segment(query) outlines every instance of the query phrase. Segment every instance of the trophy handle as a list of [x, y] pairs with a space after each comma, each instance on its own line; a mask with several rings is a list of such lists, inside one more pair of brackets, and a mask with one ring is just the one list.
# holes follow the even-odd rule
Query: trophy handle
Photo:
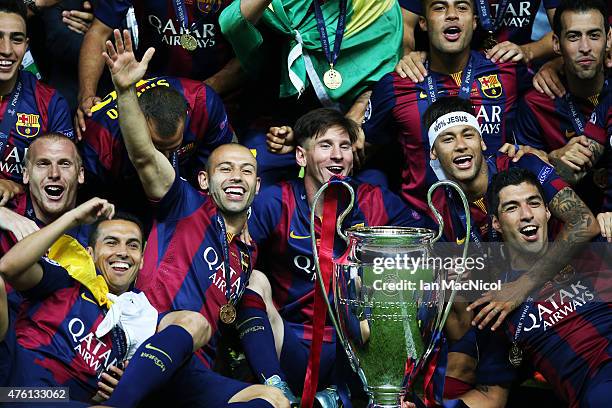
[[315, 215], [316, 206], [320, 198], [327, 188], [333, 183], [340, 183], [350, 192], [350, 199], [349, 204], [345, 210], [341, 213], [336, 223], [336, 233], [346, 242], [348, 242], [348, 238], [341, 230], [342, 223], [344, 219], [352, 209], [354, 205], [355, 197], [354, 189], [346, 182], [342, 180], [330, 180], [330, 182], [324, 184], [316, 193], [313, 200], [310, 217], [310, 231], [314, 265], [320, 289], [323, 292], [326, 305], [329, 313], [330, 319], [336, 331], [337, 337], [343, 347], [347, 345], [339, 326], [338, 321], [329, 300], [327, 291], [320, 268], [315, 231]]
[[[459, 195], [461, 199], [466, 217], [466, 235], [463, 247], [462, 256], [464, 261], [466, 260], [471, 230], [471, 216], [467, 198], [458, 184], [449, 180], [435, 182], [429, 189], [427, 194], [428, 206], [432, 211], [439, 225], [439, 230], [437, 236], [432, 240], [432, 244], [439, 240], [443, 234], [444, 226], [444, 222], [441, 215], [433, 204], [431, 199], [434, 191], [441, 186], [448, 186], [454, 189]], [[437, 332], [441, 332], [448, 316], [450, 313], [456, 293], [456, 285], [453, 285], [453, 289], [449, 297], [447, 305], [442, 315], [438, 317], [434, 328]], [[425, 354], [423, 361], [425, 361], [433, 349], [435, 344], [431, 344]], [[462, 273], [456, 273], [455, 283], [457, 283], [461, 277]]]

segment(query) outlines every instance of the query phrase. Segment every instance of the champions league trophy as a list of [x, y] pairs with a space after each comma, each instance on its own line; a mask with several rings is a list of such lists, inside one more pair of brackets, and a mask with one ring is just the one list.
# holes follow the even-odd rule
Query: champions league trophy
[[[317, 278], [325, 296], [330, 319], [336, 330], [338, 340], [346, 352], [351, 366], [359, 376], [369, 397], [369, 407], [400, 407], [402, 401], [407, 401], [416, 376], [423, 370], [437, 343], [453, 302], [455, 291], [445, 290], [442, 281], [448, 279], [448, 271], [430, 266], [424, 262], [433, 254], [433, 245], [442, 235], [444, 226], [442, 217], [432, 204], [431, 197], [434, 190], [443, 185], [450, 186], [458, 192], [463, 202], [467, 224], [466, 238], [463, 249], [463, 257], [465, 261], [470, 233], [470, 215], [467, 200], [458, 185], [450, 181], [440, 181], [431, 186], [428, 192], [428, 203], [439, 224], [439, 232], [423, 228], [381, 226], [377, 227], [354, 227], [347, 230], [345, 235], [341, 230], [342, 221], [352, 208], [355, 193], [347, 182], [335, 180], [322, 186], [315, 196], [311, 214], [311, 233]], [[314, 226], [315, 207], [320, 196], [331, 183], [341, 183], [349, 190], [351, 197], [350, 205], [340, 216], [336, 224], [336, 231], [348, 244], [347, 250], [342, 257], [335, 259], [331, 282], [325, 282], [320, 269]], [[460, 280], [460, 274], [456, 274], [456, 281]], [[333, 300], [333, 306], [329, 300], [330, 296]]]

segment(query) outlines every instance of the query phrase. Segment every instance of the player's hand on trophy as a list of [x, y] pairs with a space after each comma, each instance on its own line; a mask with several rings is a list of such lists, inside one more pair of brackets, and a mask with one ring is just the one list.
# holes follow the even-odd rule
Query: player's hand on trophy
[[607, 239], [608, 242], [612, 242], [612, 212], [605, 212], [603, 213], [599, 213], [596, 218], [597, 218], [602, 236]]
[[122, 376], [130, 360], [127, 360], [123, 363], [119, 363], [117, 366], [113, 365], [108, 366], [106, 370], [101, 374], [100, 379], [97, 384], [98, 388], [96, 393], [92, 399], [92, 402], [97, 403], [101, 403], [109, 399]]
[[23, 192], [23, 186], [11, 180], [4, 179], [0, 179], [0, 206], [4, 206], [8, 201], [14, 197], [14, 196]]
[[128, 89], [133, 86], [144, 77], [149, 63], [156, 49], [151, 47], [146, 51], [141, 61], [137, 61], [133, 51], [131, 37], [129, 30], [123, 30], [123, 36], [119, 30], [115, 28], [114, 33], [115, 46], [109, 39], [106, 43], [106, 51], [102, 54], [110, 71], [113, 83], [118, 91], [123, 91]]
[[566, 145], [549, 153], [550, 161], [559, 160], [575, 172], [588, 171], [594, 164], [593, 160], [594, 156], [589, 147], [590, 145], [589, 139], [583, 135], [582, 136], [572, 137]]
[[525, 54], [522, 47], [510, 41], [504, 41], [497, 44], [492, 48], [485, 52], [485, 56], [490, 60], [495, 63], [496, 62], [504, 63], [510, 61], [514, 62], [518, 62], [525, 59]]
[[541, 93], [544, 93], [552, 99], [564, 96], [566, 92], [565, 88], [561, 81], [560, 76], [563, 65], [563, 61], [561, 57], [559, 57], [544, 63], [533, 79], [533, 85], [536, 90]]
[[115, 212], [114, 205], [108, 202], [107, 200], [96, 197], [91, 199], [73, 209], [66, 214], [72, 217], [72, 223], [76, 226], [86, 224], [91, 224], [99, 220], [108, 219], [112, 219]]
[[269, 151], [276, 154], [284, 154], [289, 153], [295, 150], [294, 132], [290, 126], [281, 126], [279, 127], [271, 127], [266, 135], [266, 143]]
[[490, 323], [492, 323], [491, 330], [495, 330], [500, 327], [506, 317], [524, 301], [532, 288], [526, 284], [524, 280], [519, 279], [515, 281], [502, 284], [500, 290], [490, 291], [486, 292], [478, 299], [470, 304], [466, 309], [468, 312], [475, 311], [478, 307], [483, 306], [473, 319], [472, 324], [482, 330]]
[[10, 231], [15, 237], [19, 241], [34, 232], [40, 230], [36, 223], [28, 218], [14, 212], [4, 207], [0, 207], [0, 229]]
[[427, 58], [427, 53], [423, 51], [412, 51], [401, 58], [395, 68], [395, 72], [402, 78], [408, 78], [414, 82], [422, 82], [428, 74], [424, 64]]

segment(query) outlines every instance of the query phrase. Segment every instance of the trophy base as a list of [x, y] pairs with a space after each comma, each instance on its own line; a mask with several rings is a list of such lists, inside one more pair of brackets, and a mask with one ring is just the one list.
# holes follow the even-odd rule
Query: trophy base
[[384, 386], [372, 387], [368, 386], [366, 391], [370, 398], [368, 408], [401, 408], [401, 402], [406, 394], [404, 387]]

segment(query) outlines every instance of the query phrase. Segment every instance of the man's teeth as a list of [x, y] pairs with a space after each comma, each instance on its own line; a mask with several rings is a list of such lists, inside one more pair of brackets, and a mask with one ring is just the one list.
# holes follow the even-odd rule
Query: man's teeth
[[0, 60], [0, 66], [8, 67], [12, 65], [13, 65], [13, 61], [4, 60]]
[[225, 192], [228, 194], [232, 194], [243, 195], [244, 193], [244, 189], [237, 187], [229, 187], [225, 189]]
[[534, 235], [537, 231], [537, 227], [533, 226], [527, 226], [521, 229], [521, 233], [528, 236]]
[[328, 170], [333, 173], [336, 174], [338, 174], [342, 172], [343, 168], [340, 166], [330, 166], [332, 167], [328, 167]]
[[46, 193], [53, 196], [58, 196], [62, 193], [64, 189], [62, 187], [58, 186], [46, 186], [45, 189]]
[[128, 263], [122, 262], [113, 262], [112, 264], [111, 262], [111, 267], [117, 269], [129, 269], [130, 265]]
[[463, 156], [455, 159], [454, 162], [458, 164], [462, 164], [472, 159], [471, 158], [470, 156]]

